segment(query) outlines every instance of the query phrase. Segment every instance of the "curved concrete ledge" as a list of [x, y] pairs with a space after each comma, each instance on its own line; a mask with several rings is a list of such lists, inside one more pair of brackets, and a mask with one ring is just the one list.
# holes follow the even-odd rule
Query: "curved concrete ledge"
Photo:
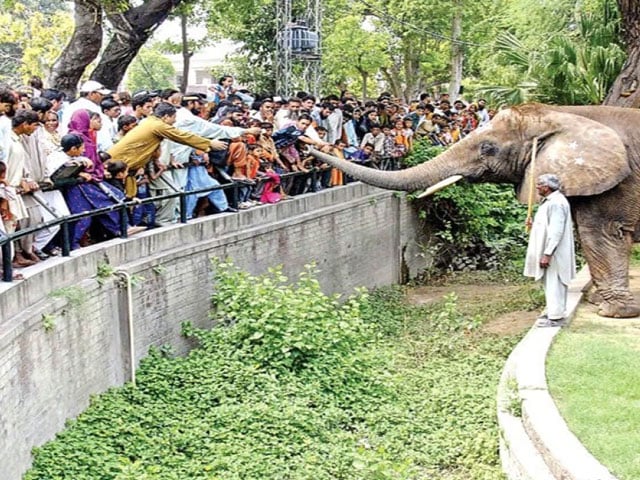
[[[557, 409], [548, 389], [545, 369], [547, 353], [560, 328], [548, 328], [540, 329], [533, 327], [513, 351], [506, 362], [498, 389], [498, 405], [497, 412], [500, 431], [500, 453], [503, 469], [510, 480], [617, 480], [610, 472], [590, 454], [570, 430]], [[584, 292], [590, 283], [589, 269], [585, 267], [570, 286], [568, 304], [569, 318], [573, 317]]]

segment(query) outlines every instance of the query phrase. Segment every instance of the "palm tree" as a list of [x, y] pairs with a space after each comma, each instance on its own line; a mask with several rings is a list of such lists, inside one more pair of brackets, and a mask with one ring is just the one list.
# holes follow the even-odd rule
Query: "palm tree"
[[517, 70], [520, 81], [516, 84], [486, 87], [482, 89], [483, 93], [492, 99], [511, 104], [534, 100], [560, 104], [598, 104], [602, 102], [621, 69], [626, 57], [624, 50], [620, 46], [619, 18], [613, 0], [604, 0], [602, 10], [598, 15], [592, 14], [578, 15], [574, 24], [562, 29], [552, 36], [546, 44], [535, 50], [527, 50], [515, 35], [509, 32], [502, 33], [495, 42], [495, 48], [498, 54], [498, 61]]

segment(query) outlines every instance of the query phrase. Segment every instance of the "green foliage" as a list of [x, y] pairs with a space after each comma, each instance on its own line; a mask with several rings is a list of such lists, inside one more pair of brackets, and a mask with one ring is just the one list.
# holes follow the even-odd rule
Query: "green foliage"
[[51, 314], [43, 314], [42, 317], [42, 324], [44, 331], [48, 333], [53, 331], [55, 327], [55, 316]]
[[[511, 27], [497, 34], [495, 45], [496, 54], [490, 60], [509, 68], [496, 77], [496, 70], [490, 69], [486, 77], [492, 85], [481, 88], [480, 92], [494, 102], [510, 104], [533, 100], [562, 104], [600, 104], [623, 66], [626, 56], [620, 41], [620, 20], [616, 2], [612, 0], [594, 0], [586, 5], [576, 2], [542, 3], [531, 6], [528, 19], [520, 19], [516, 16], [512, 17]], [[537, 17], [541, 22], [534, 22]]]
[[[364, 2], [350, 2], [343, 0], [327, 0], [323, 5], [322, 41], [323, 55], [323, 91], [328, 92], [346, 89], [373, 98], [383, 89], [407, 100], [415, 99], [420, 92], [445, 90], [450, 80], [451, 55], [455, 46], [450, 40], [454, 13], [462, 11], [462, 46], [464, 53], [464, 76], [465, 94], [469, 100], [480, 94], [495, 104], [511, 104], [534, 100], [561, 103], [597, 103], [619, 71], [625, 54], [620, 47], [618, 10], [614, 0], [514, 0], [507, 2], [476, 2], [469, 0], [445, 0], [438, 2], [421, 2], [413, 0], [368, 0]], [[276, 32], [276, 11], [274, 3], [263, 0], [243, 0], [239, 3], [214, 3], [209, 7], [207, 24], [211, 34], [243, 42], [242, 53], [232, 58], [225, 72], [234, 74], [240, 82], [259, 92], [274, 91], [273, 68]], [[292, 2], [293, 18], [304, 18], [305, 3]], [[294, 71], [293, 91], [302, 86], [298, 73]]]
[[414, 143], [413, 149], [410, 152], [402, 161], [403, 165], [406, 167], [411, 167], [425, 162], [434, 158], [445, 151], [446, 147], [432, 145], [428, 140], [421, 140]]
[[167, 269], [164, 265], [160, 264], [153, 266], [152, 269], [153, 273], [158, 276], [162, 276], [166, 273]]
[[[524, 228], [525, 208], [517, 202], [511, 186], [492, 184], [469, 184], [459, 183], [440, 191], [420, 203], [420, 216], [427, 222], [433, 233], [433, 239], [429, 245], [425, 245], [424, 257], [432, 259], [425, 274], [429, 277], [452, 271], [521, 269], [527, 240]], [[433, 158], [444, 151], [444, 147], [434, 147], [427, 141], [416, 142], [413, 152], [404, 161], [409, 166], [413, 166]]]
[[73, 30], [73, 21], [67, 6], [61, 2], [33, 1], [11, 2], [0, 15], [0, 69], [0, 83], [8, 83], [17, 86], [26, 83], [31, 76], [36, 75], [44, 79], [49, 75], [55, 61], [70, 38]]
[[501, 406], [503, 409], [515, 417], [522, 418], [522, 398], [520, 397], [518, 385], [517, 380], [513, 377], [509, 377], [507, 381], [505, 386], [506, 390], [506, 394], [504, 398], [505, 404]]
[[144, 89], [159, 89], [175, 87], [175, 70], [169, 60], [164, 56], [159, 48], [153, 46], [142, 48], [128, 69], [127, 90], [134, 91]]
[[212, 74], [213, 78], [219, 78], [225, 75], [232, 75], [237, 82], [254, 92], [275, 92], [275, 78], [273, 74], [273, 68], [269, 58], [270, 57], [259, 59], [259, 55], [244, 51], [246, 52], [235, 53], [227, 58], [227, 60], [222, 66], [218, 66], [212, 70]]
[[433, 199], [425, 203], [426, 218], [435, 229], [434, 234], [440, 240], [438, 252], [439, 266], [444, 269], [455, 270], [471, 270], [482, 269], [497, 270], [505, 268], [513, 268], [520, 269], [521, 265], [518, 261], [524, 257], [527, 239], [523, 224], [526, 216], [525, 208], [516, 201], [511, 186], [492, 184], [458, 184], [443, 190], [434, 195]]
[[[390, 38], [385, 32], [380, 30], [379, 21], [373, 21], [374, 31], [368, 31], [363, 28], [363, 15], [354, 13], [337, 19], [325, 28], [332, 28], [327, 34], [326, 40], [323, 45], [326, 52], [323, 56], [323, 70], [330, 79], [331, 84], [340, 85], [354, 91], [363, 98], [370, 98], [372, 93], [369, 89], [374, 88], [375, 76], [381, 68], [390, 64], [386, 51]], [[344, 54], [350, 52], [349, 56]]]
[[[244, 85], [256, 92], [268, 92], [273, 93], [275, 88], [274, 65], [274, 55], [276, 48], [276, 3], [268, 0], [240, 0], [236, 2], [218, 2], [209, 4], [207, 24], [208, 30], [213, 34], [241, 42], [242, 46], [238, 54], [234, 54], [222, 72], [214, 72], [214, 78], [226, 74], [232, 74], [240, 84]], [[302, 4], [297, 2], [291, 7], [295, 18], [301, 13]]]
[[33, 467], [25, 476], [25, 480], [56, 479], [90, 480], [279, 479], [306, 480], [407, 479], [429, 478], [436, 480], [501, 479], [498, 455], [498, 434], [495, 422], [495, 387], [504, 359], [517, 339], [481, 336], [459, 310], [453, 297], [429, 308], [409, 306], [400, 288], [387, 289], [348, 299], [343, 305], [323, 294], [309, 266], [294, 285], [288, 284], [279, 268], [257, 278], [242, 272], [223, 262], [215, 266], [214, 318], [217, 326], [208, 332], [185, 325], [185, 332], [199, 340], [199, 346], [184, 358], [168, 358], [156, 349], [142, 362], [137, 377], [137, 387], [128, 385], [92, 399], [90, 407], [51, 442], [35, 450]]
[[98, 284], [102, 286], [106, 281], [108, 279], [115, 273], [115, 268], [107, 262], [100, 262], [97, 267], [96, 278]]
[[[215, 283], [216, 294], [214, 298], [214, 319], [226, 325], [236, 325], [231, 329], [218, 329], [216, 334], [224, 336], [224, 341], [235, 347], [240, 354], [246, 355], [261, 367], [299, 371], [319, 357], [325, 357], [323, 363], [326, 367], [351, 351], [353, 342], [364, 338], [366, 329], [359, 317], [359, 306], [362, 299], [352, 297], [340, 306], [338, 302], [339, 296], [328, 297], [323, 294], [315, 275], [315, 265], [307, 266], [296, 284], [290, 286], [280, 267], [270, 270], [270, 275], [258, 279], [235, 268], [231, 264], [219, 262], [216, 266]], [[337, 354], [333, 359], [329, 354]]]
[[67, 302], [69, 306], [73, 308], [82, 306], [87, 299], [87, 295], [86, 291], [82, 288], [78, 286], [70, 286], [68, 287], [63, 287], [50, 292], [49, 296], [55, 298], [64, 298]]

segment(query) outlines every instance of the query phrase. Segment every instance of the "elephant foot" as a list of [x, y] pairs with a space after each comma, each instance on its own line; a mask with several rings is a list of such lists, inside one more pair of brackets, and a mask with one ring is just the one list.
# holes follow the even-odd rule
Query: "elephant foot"
[[601, 293], [597, 290], [591, 290], [586, 296], [586, 301], [594, 305], [599, 305], [604, 302], [604, 299]]
[[605, 317], [616, 318], [630, 318], [640, 316], [640, 306], [627, 288], [601, 288], [593, 292], [593, 300], [597, 299], [597, 295], [601, 296], [601, 301], [599, 305], [598, 315]]
[[628, 303], [613, 301], [603, 301], [599, 306], [598, 315], [605, 317], [616, 318], [630, 318], [640, 316], [640, 307], [636, 302]]

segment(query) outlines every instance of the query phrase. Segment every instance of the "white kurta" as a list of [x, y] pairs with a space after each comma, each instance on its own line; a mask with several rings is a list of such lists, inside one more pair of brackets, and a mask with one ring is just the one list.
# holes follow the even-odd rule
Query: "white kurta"
[[[5, 161], [7, 166], [6, 179], [9, 185], [16, 188], [20, 186], [23, 179], [28, 175], [26, 168], [28, 155], [21, 138], [12, 130], [9, 135], [8, 143], [5, 144], [7, 148]], [[28, 218], [28, 213], [24, 202], [21, 196], [17, 195], [15, 199], [9, 199], [9, 208], [15, 220], [20, 220]]]
[[[576, 273], [573, 232], [570, 208], [568, 201], [560, 192], [556, 191], [546, 197], [538, 209], [534, 218], [525, 261], [524, 275], [544, 282], [547, 305], [547, 312], [550, 318], [563, 318], [566, 302], [567, 286]], [[540, 260], [543, 255], [551, 255], [550, 265], [545, 269], [540, 267]]]
[[11, 130], [11, 119], [5, 115], [0, 115], [0, 161], [4, 162], [7, 154], [8, 146]]
[[[183, 107], [177, 110], [175, 127], [182, 129], [209, 139], [230, 139], [240, 137], [245, 132], [245, 128], [222, 126], [205, 120], [193, 114], [187, 109]], [[219, 184], [216, 180], [209, 176], [204, 165], [190, 166], [185, 169], [173, 170], [175, 182], [185, 189], [193, 190]], [[222, 211], [229, 207], [225, 193], [221, 190], [217, 190], [201, 194], [187, 196], [187, 209], [190, 214], [195, 206], [198, 198], [206, 196], [215, 207]], [[187, 145], [170, 142], [170, 151], [176, 162], [181, 163], [187, 163], [193, 148]]]

